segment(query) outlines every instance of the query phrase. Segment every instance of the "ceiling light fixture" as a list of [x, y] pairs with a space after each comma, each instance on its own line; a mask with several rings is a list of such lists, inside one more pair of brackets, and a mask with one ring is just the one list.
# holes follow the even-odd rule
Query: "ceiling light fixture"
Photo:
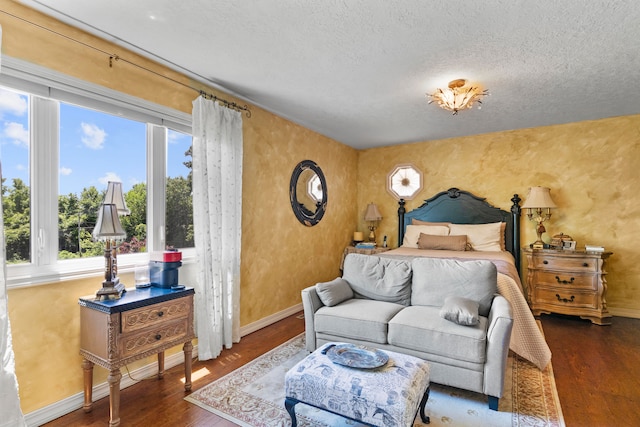
[[431, 99], [428, 104], [435, 102], [442, 108], [453, 112], [453, 115], [457, 115], [460, 110], [471, 108], [475, 102], [482, 104], [480, 98], [489, 94], [487, 90], [482, 90], [477, 86], [465, 86], [468, 80], [462, 79], [457, 79], [449, 82], [447, 90], [438, 88], [433, 94], [427, 94]]

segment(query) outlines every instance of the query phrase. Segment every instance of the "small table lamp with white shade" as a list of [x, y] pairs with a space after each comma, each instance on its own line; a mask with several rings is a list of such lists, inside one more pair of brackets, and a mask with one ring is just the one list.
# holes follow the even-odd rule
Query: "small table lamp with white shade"
[[544, 243], [542, 240], [542, 234], [547, 231], [542, 223], [551, 218], [551, 209], [557, 207], [550, 195], [550, 189], [547, 187], [538, 187], [531, 187], [522, 209], [527, 209], [527, 217], [531, 220], [535, 220], [537, 224], [536, 230], [537, 234], [537, 240], [529, 246], [533, 249], [544, 249]]
[[379, 222], [382, 218], [382, 216], [378, 208], [374, 203], [370, 203], [367, 207], [364, 217], [365, 221], [369, 222], [368, 230], [370, 230], [369, 239], [370, 242], [375, 242], [375, 230], [378, 226]]

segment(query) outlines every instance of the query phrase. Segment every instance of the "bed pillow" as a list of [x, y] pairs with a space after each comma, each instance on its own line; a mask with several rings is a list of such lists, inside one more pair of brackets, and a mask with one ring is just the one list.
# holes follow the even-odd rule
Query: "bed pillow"
[[421, 225], [440, 226], [447, 226], [452, 223], [448, 222], [434, 222], [424, 221], [416, 219], [412, 219], [411, 222], [412, 225]]
[[444, 250], [461, 251], [465, 251], [467, 243], [467, 235], [453, 236], [441, 236], [421, 233], [418, 242], [418, 248], [421, 249]]
[[333, 306], [354, 297], [354, 293], [346, 280], [339, 277], [329, 282], [317, 283], [315, 286], [318, 296], [325, 306]]
[[440, 312], [440, 316], [445, 319], [460, 325], [468, 326], [472, 326], [479, 323], [479, 303], [467, 298], [455, 296], [451, 296], [446, 298]]
[[465, 235], [473, 250], [478, 251], [502, 251], [504, 246], [504, 234], [500, 233], [502, 222], [497, 223], [481, 224], [450, 224], [448, 227], [450, 231], [449, 235]]
[[445, 236], [449, 234], [449, 228], [444, 225], [435, 226], [421, 225], [407, 225], [403, 241], [401, 246], [408, 248], [418, 248], [418, 240], [421, 233], [433, 235]]

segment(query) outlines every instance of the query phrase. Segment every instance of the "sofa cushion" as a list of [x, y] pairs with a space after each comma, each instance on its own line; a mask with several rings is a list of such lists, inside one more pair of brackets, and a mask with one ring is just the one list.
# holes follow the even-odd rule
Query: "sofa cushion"
[[329, 306], [333, 306], [354, 297], [354, 294], [347, 281], [341, 278], [337, 278], [329, 282], [325, 282], [317, 283], [315, 286], [318, 296], [324, 305]]
[[365, 299], [351, 299], [332, 307], [323, 306], [315, 312], [315, 333], [321, 333], [353, 339], [385, 344], [387, 343], [388, 321], [405, 307], [399, 304]]
[[463, 326], [446, 320], [439, 316], [440, 307], [418, 306], [412, 306], [404, 308], [389, 321], [388, 342], [394, 346], [437, 355], [458, 360], [476, 363], [485, 363], [486, 347], [487, 317], [480, 317], [478, 325], [468, 326]]
[[411, 305], [442, 307], [447, 296], [460, 296], [470, 299], [479, 303], [479, 314], [486, 317], [489, 313], [492, 300], [497, 291], [497, 269], [491, 261], [481, 260], [462, 260], [431, 258], [416, 258], [412, 260], [413, 276], [411, 294]]
[[467, 325], [465, 326], [476, 325], [479, 321], [479, 313], [478, 315], [479, 304], [475, 301], [462, 297], [454, 296], [446, 297], [444, 304], [439, 313], [441, 317], [445, 319], [461, 325]]
[[404, 259], [385, 258], [369, 255], [351, 253], [347, 255], [344, 262], [343, 277], [349, 284], [353, 290], [357, 298], [363, 298], [409, 305], [411, 300], [411, 280], [412, 274], [411, 261]]

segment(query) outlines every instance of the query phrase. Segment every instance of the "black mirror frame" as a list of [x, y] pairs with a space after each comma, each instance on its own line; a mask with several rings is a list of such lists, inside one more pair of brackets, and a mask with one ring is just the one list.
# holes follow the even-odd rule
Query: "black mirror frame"
[[[298, 220], [304, 225], [310, 227], [316, 225], [322, 218], [326, 210], [327, 202], [327, 187], [325, 178], [319, 166], [314, 162], [310, 160], [303, 160], [295, 167], [291, 177], [290, 186], [290, 200], [293, 212]], [[305, 170], [311, 170], [317, 175], [320, 180], [322, 188], [322, 201], [318, 203], [315, 213], [311, 215], [302, 207], [298, 201], [297, 194], [297, 183], [300, 176]]]

